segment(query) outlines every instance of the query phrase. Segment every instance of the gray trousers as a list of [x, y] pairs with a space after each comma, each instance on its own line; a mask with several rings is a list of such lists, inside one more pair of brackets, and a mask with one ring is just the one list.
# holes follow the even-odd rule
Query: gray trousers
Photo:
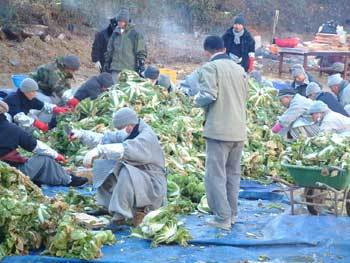
[[206, 141], [206, 162], [205, 185], [208, 204], [217, 221], [227, 223], [231, 223], [231, 218], [237, 216], [237, 207], [240, 184], [240, 175], [241, 173], [240, 162], [244, 145], [244, 141], [234, 142], [228, 142], [215, 140], [207, 138]]
[[60, 164], [59, 164], [51, 157], [39, 155], [35, 155], [26, 162], [18, 167], [17, 168], [26, 175], [29, 176], [32, 181], [42, 184], [57, 186], [61, 185], [64, 186], [68, 185], [71, 181], [71, 177], [63, 168]]
[[116, 83], [119, 81], [120, 73], [119, 71], [111, 71], [112, 78], [115, 84]]
[[125, 218], [128, 219], [132, 219], [133, 217], [135, 206], [135, 194], [134, 189], [129, 173], [126, 168], [122, 168], [118, 176], [111, 174], [101, 186], [97, 190], [96, 199], [98, 204], [105, 207], [114, 215], [113, 220], [120, 220]]

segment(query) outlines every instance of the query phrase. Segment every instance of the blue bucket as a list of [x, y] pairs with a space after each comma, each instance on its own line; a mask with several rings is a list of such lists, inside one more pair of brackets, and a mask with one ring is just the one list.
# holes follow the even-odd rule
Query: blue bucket
[[12, 75], [11, 78], [13, 83], [16, 88], [19, 88], [22, 82], [25, 78], [28, 78], [28, 75], [24, 75], [20, 74], [18, 75]]

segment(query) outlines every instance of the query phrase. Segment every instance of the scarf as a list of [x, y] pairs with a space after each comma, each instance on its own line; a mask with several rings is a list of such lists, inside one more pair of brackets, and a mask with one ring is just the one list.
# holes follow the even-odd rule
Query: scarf
[[234, 36], [234, 44], [239, 45], [240, 43], [240, 37], [242, 37], [245, 31], [244, 28], [242, 31], [238, 32], [237, 32], [233, 29], [232, 29]]

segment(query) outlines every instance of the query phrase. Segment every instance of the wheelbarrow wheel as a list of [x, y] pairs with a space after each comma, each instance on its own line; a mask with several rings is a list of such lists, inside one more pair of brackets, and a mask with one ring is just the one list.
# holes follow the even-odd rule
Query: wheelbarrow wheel
[[[305, 188], [305, 196], [306, 202], [310, 203], [319, 204], [323, 204], [325, 201], [325, 197], [323, 193], [327, 190], [311, 188]], [[317, 215], [321, 214], [322, 210], [322, 207], [315, 205], [307, 205], [307, 208], [311, 215]], [[312, 196], [320, 194], [322, 194], [320, 196], [312, 197]]]
[[345, 204], [346, 211], [348, 216], [350, 216], [350, 189], [347, 193], [346, 200], [346, 206]]

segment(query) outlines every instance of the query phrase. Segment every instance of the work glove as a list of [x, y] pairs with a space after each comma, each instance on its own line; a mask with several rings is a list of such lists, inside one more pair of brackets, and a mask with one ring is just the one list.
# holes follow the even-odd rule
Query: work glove
[[60, 154], [59, 153], [55, 159], [56, 161], [64, 164], [68, 162], [67, 161], [66, 158], [62, 155]]
[[68, 112], [69, 111], [71, 110], [67, 107], [63, 107], [55, 106], [53, 109], [53, 113], [60, 115], [58, 114], [64, 114]]
[[102, 70], [102, 66], [100, 62], [101, 61], [97, 61], [96, 63], [95, 61], [95, 67], [99, 70], [101, 71]]
[[80, 102], [81, 101], [77, 99], [73, 97], [72, 99], [71, 97], [71, 99], [67, 101], [67, 106], [72, 109], [74, 110]]
[[249, 73], [253, 71], [254, 70], [255, 58], [255, 54], [253, 53], [249, 53], [248, 64], [248, 71]]
[[83, 162], [84, 167], [87, 168], [91, 168], [92, 166], [92, 164], [94, 160], [95, 159], [99, 156], [99, 152], [97, 148], [95, 148], [91, 150], [85, 155]]
[[136, 64], [136, 71], [141, 77], [141, 75], [145, 70], [145, 60], [143, 59], [137, 59]]
[[68, 136], [68, 140], [71, 141], [75, 141], [73, 140], [80, 139], [83, 135], [83, 131], [77, 129], [73, 129]]
[[283, 126], [279, 123], [276, 123], [272, 128], [272, 132], [274, 133], [278, 133], [282, 130]]
[[37, 119], [34, 121], [34, 125], [33, 123], [34, 127], [35, 127], [39, 129], [44, 132], [48, 132], [49, 128], [48, 129], [48, 124], [41, 121]]

